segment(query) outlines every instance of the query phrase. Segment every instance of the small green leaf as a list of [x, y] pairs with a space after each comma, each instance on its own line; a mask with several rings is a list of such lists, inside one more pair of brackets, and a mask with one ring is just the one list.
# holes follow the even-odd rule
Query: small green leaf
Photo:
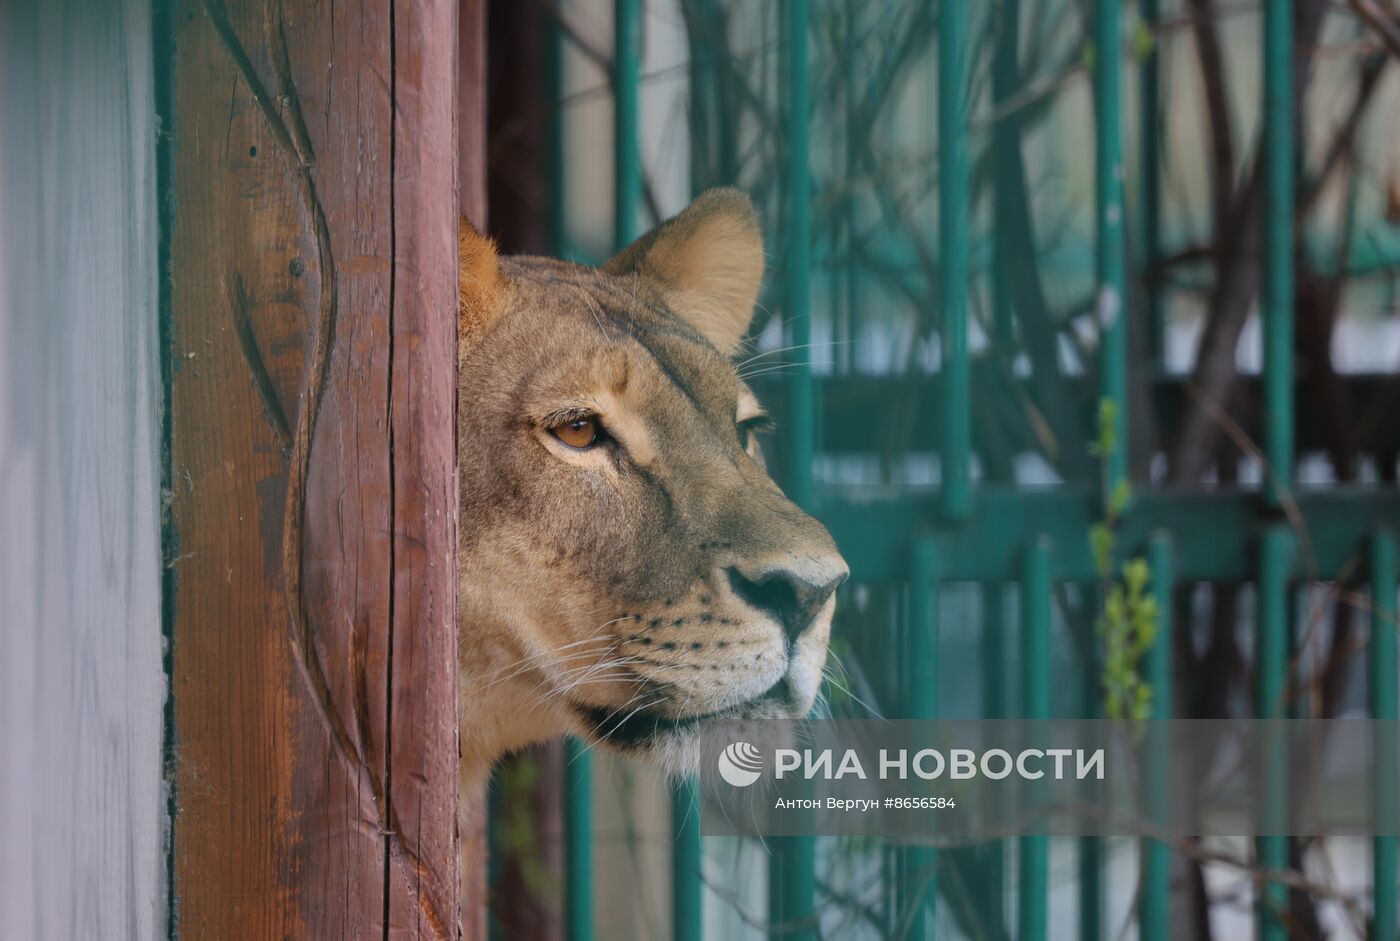
[[[1114, 574], [1116, 527], [1131, 501], [1131, 488], [1126, 480], [1108, 482], [1108, 462], [1119, 446], [1117, 432], [1118, 402], [1106, 396], [1099, 401], [1097, 437], [1089, 449], [1103, 461], [1104, 518], [1091, 525], [1088, 536], [1095, 565], [1103, 584], [1102, 608], [1094, 626], [1101, 641], [1101, 683], [1104, 694], [1104, 713], [1113, 719], [1128, 716], [1137, 719], [1149, 713], [1152, 691], [1139, 672], [1141, 660], [1156, 638], [1158, 609], [1155, 600], [1146, 593], [1151, 579], [1150, 567], [1142, 556], [1130, 559]], [[1092, 54], [1092, 47], [1086, 47], [1086, 54]]]
[[1111, 517], [1116, 518], [1121, 515], [1126, 508], [1131, 498], [1131, 487], [1126, 480], [1120, 480], [1115, 486], [1110, 496], [1109, 505], [1109, 513]]
[[1110, 456], [1117, 449], [1116, 432], [1117, 404], [1112, 398], [1104, 398], [1099, 401], [1098, 418], [1098, 432], [1096, 441], [1090, 449], [1095, 455], [1104, 458]]
[[1132, 54], [1136, 60], [1141, 61], [1147, 58], [1156, 49], [1156, 38], [1150, 26], [1144, 22], [1137, 22], [1134, 27], [1131, 38], [1131, 44]]
[[1102, 578], [1106, 578], [1111, 570], [1114, 544], [1114, 537], [1111, 528], [1103, 523], [1095, 523], [1090, 527], [1089, 538], [1092, 553], [1097, 571]]
[[1135, 557], [1123, 565], [1123, 579], [1131, 594], [1140, 595], [1149, 578], [1148, 566], [1142, 557]]

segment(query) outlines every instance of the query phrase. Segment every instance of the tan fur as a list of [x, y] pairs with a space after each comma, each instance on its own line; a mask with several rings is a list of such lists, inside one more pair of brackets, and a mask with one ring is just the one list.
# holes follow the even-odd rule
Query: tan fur
[[746, 332], [764, 272], [762, 237], [752, 205], [745, 193], [731, 189], [713, 189], [696, 199], [685, 211], [622, 252], [604, 268], [611, 273], [642, 275], [660, 286], [668, 304], [725, 355], [732, 355]]
[[[492, 762], [509, 750], [566, 732], [651, 757], [681, 771], [697, 757], [685, 743], [701, 717], [781, 717], [806, 713], [818, 689], [837, 584], [847, 570], [825, 529], [782, 496], [738, 423], [752, 417], [758, 406], [727, 358], [746, 331], [762, 270], [762, 247], [752, 209], [743, 194], [723, 190], [707, 194], [599, 270], [543, 258], [498, 258], [489, 241], [464, 227], [459, 412], [461, 722], [464, 802], [478, 800]], [[572, 450], [548, 433], [551, 416], [582, 412], [597, 415], [608, 441], [589, 450]], [[763, 583], [819, 586], [802, 605], [770, 605], [752, 587]]]

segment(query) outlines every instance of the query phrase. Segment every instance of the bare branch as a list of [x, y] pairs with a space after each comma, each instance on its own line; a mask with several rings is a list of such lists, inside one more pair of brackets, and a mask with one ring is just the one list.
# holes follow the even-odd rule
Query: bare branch
[[1388, 11], [1380, 6], [1375, 0], [1350, 0], [1350, 6], [1360, 19], [1379, 35], [1391, 55], [1400, 58], [1400, 14]]

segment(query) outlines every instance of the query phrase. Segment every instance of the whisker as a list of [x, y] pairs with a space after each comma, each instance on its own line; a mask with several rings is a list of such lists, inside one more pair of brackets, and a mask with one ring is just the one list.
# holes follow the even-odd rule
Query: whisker
[[[592, 674], [600, 674], [606, 671], [629, 666], [640, 661], [625, 659], [621, 660], [609, 661], [586, 669], [580, 668], [572, 670], [567, 674], [561, 674], [556, 680], [573, 673], [579, 673], [583, 674], [578, 679], [561, 686], [557, 683], [553, 683], [556, 693], [561, 695], [575, 688], [584, 681], [592, 681], [597, 678]], [[625, 671], [631, 675], [635, 675], [635, 671]]]
[[[623, 642], [624, 638], [604, 635], [602, 636], [590, 636], [561, 646], [556, 650], [564, 651], [584, 645], [590, 645], [589, 649], [572, 654], [554, 661], [556, 665], [604, 652], [608, 652]], [[530, 653], [501, 668], [501, 670], [512, 670], [509, 674], [497, 676], [482, 689], [489, 689], [500, 683], [533, 669], [543, 668], [549, 665], [542, 654]], [[594, 628], [595, 632], [600, 631], [614, 624], [639, 619], [633, 615], [627, 615], [606, 621]], [[605, 645], [602, 651], [592, 649], [592, 645]]]
[[618, 671], [618, 672], [589, 677], [576, 681], [561, 689], [553, 690], [557, 694], [570, 692], [586, 686], [600, 684], [606, 682], [616, 682], [629, 681], [635, 683], [644, 683], [644, 679], [629, 671]]
[[589, 308], [590, 312], [604, 339], [607, 340], [607, 332], [602, 320], [601, 313], [601, 309], [594, 298], [593, 298], [584, 287], [573, 286], [578, 293], [583, 296]]
[[[596, 632], [614, 624], [626, 621], [639, 620], [638, 616], [632, 615], [627, 615], [604, 622], [593, 629]], [[605, 638], [596, 638], [592, 636], [560, 646], [558, 650], [564, 650], [597, 640], [607, 639]]]
[[824, 666], [822, 672], [825, 679], [866, 710], [874, 717], [883, 720], [887, 719], [881, 713], [854, 693], [849, 686], [839, 680]]
[[605, 714], [602, 720], [589, 731], [591, 735], [597, 736], [603, 725], [623, 710], [642, 699], [645, 694], [643, 691], [638, 691], [622, 703], [622, 704], [611, 709]]
[[646, 708], [666, 702], [667, 697], [663, 696], [640, 705], [635, 708], [620, 720], [606, 733], [602, 736], [605, 738], [615, 732], [620, 728], [631, 718], [639, 712]]
[[[524, 664], [532, 664], [537, 665], [544, 654], [532, 651], [509, 663], [499, 668], [499, 670], [508, 670]], [[618, 639], [606, 636], [594, 638], [590, 637], [578, 642], [560, 648], [560, 650], [578, 646], [584, 643], [594, 643], [598, 644], [619, 643]], [[584, 655], [583, 652], [562, 659], [570, 659], [574, 656]]]
[[816, 342], [778, 347], [773, 349], [754, 354], [741, 361], [735, 363], [735, 368], [739, 369], [762, 358], [786, 352], [791, 352], [806, 349], [826, 348], [854, 344], [852, 340], [837, 340], [820, 343]]
[[[541, 659], [542, 655], [533, 654], [514, 662], [518, 668], [507, 674], [496, 677], [479, 690], [484, 691], [534, 669], [545, 669], [549, 664]], [[611, 648], [617, 646], [615, 642], [603, 650], [587, 650], [579, 651], [559, 659], [555, 664], [560, 665], [610, 652]]]
[[804, 364], [784, 362], [778, 364], [768, 365], [763, 368], [758, 369], [748, 372], [742, 372], [738, 374], [739, 378], [746, 381], [761, 376], [781, 372], [798, 368]]

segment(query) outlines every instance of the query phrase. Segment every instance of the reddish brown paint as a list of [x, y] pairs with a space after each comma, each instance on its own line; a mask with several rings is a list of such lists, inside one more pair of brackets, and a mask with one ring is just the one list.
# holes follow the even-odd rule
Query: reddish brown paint
[[451, 0], [380, 0], [352, 5], [293, 0], [181, 0], [173, 17], [174, 148], [171, 271], [173, 525], [179, 541], [173, 648], [176, 742], [175, 890], [180, 933], [193, 937], [455, 936], [458, 919], [457, 834], [455, 356], [457, 126], [457, 8]]

